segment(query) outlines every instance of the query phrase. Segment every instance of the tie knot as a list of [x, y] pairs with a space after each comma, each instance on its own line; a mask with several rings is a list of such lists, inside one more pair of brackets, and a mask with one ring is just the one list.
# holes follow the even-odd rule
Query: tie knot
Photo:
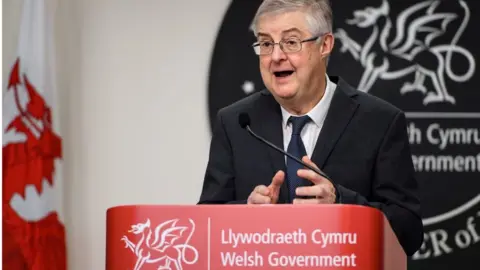
[[310, 117], [307, 115], [299, 117], [291, 116], [289, 119], [289, 120], [292, 124], [292, 135], [299, 135], [301, 132], [306, 123], [310, 120]]

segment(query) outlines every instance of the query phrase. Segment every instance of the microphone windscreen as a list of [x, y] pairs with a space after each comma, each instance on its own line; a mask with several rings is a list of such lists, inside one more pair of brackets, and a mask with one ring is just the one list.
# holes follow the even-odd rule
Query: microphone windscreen
[[250, 125], [250, 118], [248, 114], [246, 113], [240, 113], [239, 117], [238, 118], [239, 123], [242, 128], [246, 128], [246, 126]]

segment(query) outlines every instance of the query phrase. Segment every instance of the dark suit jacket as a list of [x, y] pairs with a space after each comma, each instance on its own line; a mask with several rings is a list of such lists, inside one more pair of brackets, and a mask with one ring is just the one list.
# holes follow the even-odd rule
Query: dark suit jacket
[[[385, 214], [405, 251], [410, 256], [419, 248], [423, 240], [423, 231], [418, 194], [418, 188], [411, 157], [404, 113], [388, 103], [371, 95], [355, 90], [339, 77], [329, 76], [337, 85], [325, 122], [318, 139], [311, 160], [330, 177], [336, 186], [340, 203], [370, 206], [378, 208]], [[248, 113], [250, 117], [252, 130], [283, 149], [282, 115], [279, 105], [267, 89], [247, 97], [219, 111], [215, 122], [210, 149], [210, 154], [199, 204], [213, 204], [246, 203], [248, 197], [257, 185], [269, 185], [274, 174], [279, 170], [285, 170], [285, 161], [284, 156], [252, 137], [246, 130], [241, 128], [238, 122], [238, 115], [243, 112]], [[286, 203], [288, 195], [288, 188], [285, 180], [280, 192], [279, 203]]]

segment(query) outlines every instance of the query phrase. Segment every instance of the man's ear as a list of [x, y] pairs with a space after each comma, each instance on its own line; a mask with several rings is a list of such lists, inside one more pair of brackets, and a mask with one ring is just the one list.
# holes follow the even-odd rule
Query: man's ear
[[334, 37], [332, 33], [328, 33], [323, 37], [324, 41], [322, 44], [321, 49], [321, 55], [322, 59], [327, 58], [329, 57], [333, 49], [334, 45]]

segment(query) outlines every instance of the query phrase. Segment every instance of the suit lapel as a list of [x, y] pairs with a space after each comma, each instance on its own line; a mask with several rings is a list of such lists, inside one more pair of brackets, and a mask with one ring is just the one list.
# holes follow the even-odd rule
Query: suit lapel
[[337, 77], [332, 76], [331, 79], [337, 83], [337, 87], [334, 93], [324, 124], [317, 140], [315, 148], [312, 157], [312, 161], [320, 168], [322, 169], [328, 157], [334, 148], [338, 140], [347, 126], [355, 111], [359, 104], [353, 99], [350, 97], [356, 95], [356, 91], [343, 81]]
[[[259, 135], [272, 143], [282, 149], [284, 149], [283, 140], [282, 117], [280, 107], [271, 94], [266, 90], [262, 91], [265, 102], [261, 102], [259, 108], [257, 108], [259, 123], [263, 123], [261, 125], [256, 127], [259, 131]], [[265, 146], [268, 152], [270, 159], [273, 173], [272, 178], [278, 170], [286, 171], [285, 158], [283, 154], [267, 146]], [[279, 198], [279, 203], [285, 203], [288, 199], [288, 190], [287, 181], [285, 180], [281, 188]], [[268, 180], [270, 184], [271, 179]]]

